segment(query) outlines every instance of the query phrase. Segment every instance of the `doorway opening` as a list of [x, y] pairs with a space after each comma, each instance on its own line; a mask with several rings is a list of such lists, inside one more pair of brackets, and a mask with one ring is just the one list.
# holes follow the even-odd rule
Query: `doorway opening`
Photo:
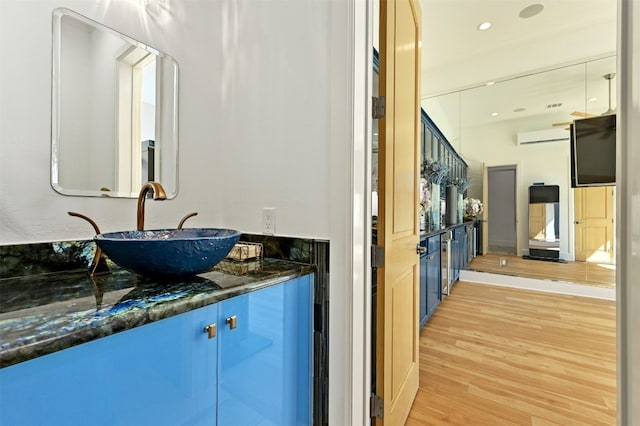
[[488, 253], [511, 255], [517, 255], [516, 203], [516, 175], [517, 169], [516, 165], [487, 167], [487, 184], [488, 188], [487, 195], [488, 199], [484, 203], [488, 205], [491, 212], [488, 217]]

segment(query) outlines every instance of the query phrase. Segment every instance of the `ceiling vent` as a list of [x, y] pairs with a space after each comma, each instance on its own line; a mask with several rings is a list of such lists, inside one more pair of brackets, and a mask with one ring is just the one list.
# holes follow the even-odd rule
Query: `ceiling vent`
[[569, 141], [570, 136], [569, 131], [563, 128], [558, 128], [554, 129], [548, 129], [536, 131], [522, 132], [517, 132], [517, 144], [520, 145], [533, 144], [537, 143], [554, 142]]

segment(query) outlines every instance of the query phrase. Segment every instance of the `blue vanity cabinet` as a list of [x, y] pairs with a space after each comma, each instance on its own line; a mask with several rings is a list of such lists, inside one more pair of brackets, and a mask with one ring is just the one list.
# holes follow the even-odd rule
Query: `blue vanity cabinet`
[[311, 395], [312, 360], [311, 321], [311, 274], [280, 284], [220, 302], [219, 322], [220, 326], [218, 386], [218, 424], [238, 426], [263, 425], [311, 425]]
[[216, 422], [217, 339], [209, 339], [203, 329], [218, 317], [218, 305], [212, 305], [195, 310], [1, 369], [0, 374], [0, 425], [175, 425], [179, 424], [210, 425]]
[[[0, 374], [0, 424], [5, 425], [164, 425], [171, 426], [181, 424], [235, 426], [260, 424], [287, 425], [311, 425], [312, 330], [311, 315], [313, 274], [301, 277], [228, 299], [224, 301], [1, 369]], [[216, 336], [210, 338], [204, 327], [216, 323]], [[236, 315], [236, 326], [233, 330], [225, 319]]]
[[439, 304], [441, 300], [441, 252], [440, 254], [441, 235], [437, 234], [421, 240], [420, 244], [428, 250], [421, 255], [420, 262], [420, 327], [424, 326]]

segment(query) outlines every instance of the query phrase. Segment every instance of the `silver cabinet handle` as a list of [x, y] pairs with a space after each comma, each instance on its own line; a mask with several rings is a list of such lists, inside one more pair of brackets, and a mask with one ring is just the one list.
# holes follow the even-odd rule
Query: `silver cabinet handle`
[[420, 246], [420, 244], [417, 244], [416, 249], [416, 253], [419, 254], [423, 254], [427, 252], [427, 248], [425, 247]]

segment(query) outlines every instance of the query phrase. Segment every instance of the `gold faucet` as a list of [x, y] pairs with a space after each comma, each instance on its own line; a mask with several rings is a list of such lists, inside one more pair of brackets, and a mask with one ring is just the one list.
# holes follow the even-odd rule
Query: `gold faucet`
[[158, 200], [166, 200], [166, 194], [164, 189], [160, 183], [152, 181], [148, 181], [143, 185], [141, 189], [138, 197], [137, 210], [137, 230], [141, 232], [144, 228], [145, 204], [145, 200], [148, 192], [152, 190], [153, 199]]

